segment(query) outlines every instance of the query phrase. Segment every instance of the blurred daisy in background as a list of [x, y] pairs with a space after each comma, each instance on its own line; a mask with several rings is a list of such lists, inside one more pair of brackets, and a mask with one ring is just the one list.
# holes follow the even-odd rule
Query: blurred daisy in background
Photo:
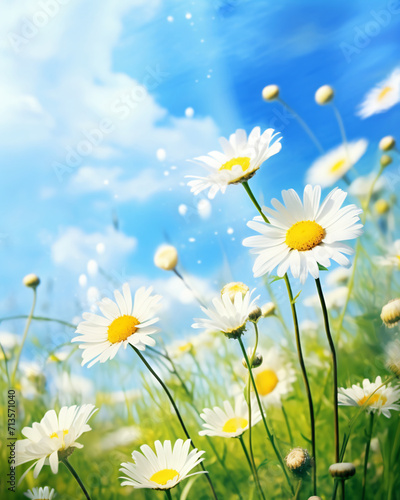
[[[391, 415], [390, 410], [400, 411], [400, 405], [395, 403], [400, 399], [400, 389], [391, 387], [390, 384], [377, 390], [370, 398], [365, 409], [368, 412], [374, 412], [381, 413], [389, 419]], [[362, 383], [362, 388], [359, 384], [354, 385], [350, 388], [339, 388], [338, 393], [338, 399], [339, 405], [348, 406], [354, 406], [358, 407], [363, 405], [371, 394], [382, 384], [382, 380], [380, 376], [377, 376], [375, 382], [371, 382], [367, 379], [364, 379]]]
[[255, 303], [259, 296], [251, 300], [251, 295], [254, 293], [255, 289], [244, 294], [240, 291], [236, 292], [233, 301], [229, 292], [225, 292], [219, 297], [215, 297], [212, 301], [213, 307], [207, 308], [201, 307], [202, 310], [209, 318], [196, 318], [192, 328], [201, 328], [221, 331], [229, 338], [238, 338], [244, 331], [249, 315], [255, 307]]
[[192, 192], [196, 195], [204, 190], [209, 189], [208, 196], [212, 200], [218, 191], [225, 192], [228, 185], [243, 182], [251, 178], [260, 167], [262, 163], [272, 156], [278, 153], [281, 149], [280, 138], [272, 142], [278, 134], [274, 134], [274, 129], [267, 129], [261, 134], [260, 127], [255, 127], [247, 138], [245, 130], [239, 129], [229, 137], [229, 140], [223, 137], [220, 138], [220, 142], [223, 152], [217, 151], [212, 151], [208, 155], [195, 158], [193, 162], [205, 168], [209, 173], [208, 177], [194, 176], [186, 176], [195, 179], [188, 183]]
[[339, 267], [331, 271], [327, 274], [326, 281], [327, 285], [332, 286], [332, 287], [345, 285], [348, 281], [352, 273], [352, 268], [347, 268]]
[[363, 101], [357, 114], [364, 119], [378, 113], [381, 113], [386, 111], [400, 102], [400, 68], [396, 68], [387, 79], [384, 80], [377, 84], [373, 89], [368, 92]]
[[122, 486], [132, 486], [137, 489], [144, 488], [163, 490], [171, 489], [184, 479], [198, 474], [205, 473], [205, 471], [200, 471], [189, 474], [189, 472], [205, 459], [200, 457], [206, 452], [193, 449], [189, 454], [191, 440], [186, 440], [178, 439], [172, 450], [171, 441], [167, 440], [162, 444], [159, 440], [154, 443], [156, 453], [147, 444], [140, 447], [142, 453], [133, 450], [132, 457], [135, 463], [122, 463], [120, 471], [126, 475], [119, 478], [123, 479]]
[[256, 386], [261, 399], [265, 407], [272, 406], [281, 406], [282, 399], [290, 393], [293, 388], [293, 384], [296, 380], [295, 372], [290, 362], [281, 350], [274, 346], [266, 350], [260, 349], [259, 352], [263, 360], [261, 366], [253, 369], [253, 373]]
[[[249, 427], [248, 413], [249, 409], [243, 395], [236, 397], [234, 408], [229, 401], [223, 401], [223, 408], [215, 407], [213, 409], [205, 408], [199, 416], [205, 421], [202, 425], [204, 429], [198, 433], [202, 436], [216, 436], [228, 438], [240, 437]], [[255, 425], [260, 421], [262, 417], [258, 406], [254, 396], [251, 402], [252, 415], [251, 416], [251, 426]]]
[[137, 426], [125, 426], [113, 431], [108, 433], [102, 437], [100, 444], [101, 449], [109, 450], [121, 446], [126, 446], [132, 443], [137, 441], [141, 438], [142, 434], [142, 430]]
[[263, 206], [263, 210], [269, 219], [269, 224], [265, 223], [260, 215], [246, 224], [261, 235], [248, 237], [243, 241], [243, 245], [251, 248], [250, 252], [258, 254], [253, 269], [254, 276], [259, 277], [271, 272], [277, 266], [277, 276], [283, 277], [289, 268], [294, 278], [299, 278], [303, 284], [309, 273], [315, 278], [319, 277], [319, 264], [329, 268], [332, 259], [342, 266], [349, 266], [351, 261], [343, 254], [350, 254], [354, 252], [352, 248], [346, 245], [342, 241], [355, 238], [362, 233], [362, 225], [358, 216], [363, 211], [354, 205], [342, 206], [347, 194], [340, 189], [334, 188], [320, 205], [321, 187], [308, 185], [304, 188], [303, 203], [295, 190], [281, 191], [285, 206], [274, 198], [271, 202], [276, 211]]
[[122, 295], [118, 290], [114, 290], [115, 302], [108, 298], [104, 298], [97, 304], [104, 316], [88, 313], [83, 314], [84, 321], [78, 324], [76, 332], [81, 335], [72, 339], [72, 342], [81, 342], [78, 348], [83, 349], [82, 358], [83, 356], [82, 366], [91, 361], [87, 367], [91, 367], [98, 361], [102, 363], [114, 358], [122, 344], [126, 348], [130, 344], [140, 350], [144, 350], [147, 345], [154, 346], [156, 341], [150, 336], [160, 331], [153, 325], [160, 319], [154, 316], [159, 307], [160, 295], [152, 295], [152, 287], [146, 288], [142, 287], [137, 290], [133, 302], [129, 286], [126, 282], [122, 288]]
[[97, 410], [94, 405], [90, 404], [80, 406], [62, 407], [58, 415], [54, 410], [50, 410], [45, 414], [40, 423], [35, 423], [30, 427], [24, 427], [21, 432], [27, 439], [18, 440], [16, 444], [16, 466], [33, 461], [35, 462], [26, 470], [21, 479], [21, 481], [31, 468], [35, 466], [34, 473], [34, 479], [38, 476], [44, 465], [49, 465], [55, 475], [58, 471], [60, 455], [66, 457], [72, 453], [75, 448], [81, 448], [84, 446], [76, 441], [82, 434], [91, 430], [91, 428], [87, 423], [90, 418]]
[[373, 189], [372, 194], [376, 194], [382, 191], [385, 187], [385, 180], [383, 177], [379, 177], [377, 181], [376, 179], [377, 173], [373, 171], [369, 174], [364, 176], [358, 176], [350, 185], [348, 189], [348, 193], [356, 197], [361, 199], [366, 198], [369, 194], [373, 184]]
[[[330, 310], [343, 307], [346, 301], [348, 293], [348, 286], [341, 286], [331, 290], [325, 291], [324, 294], [325, 302], [328, 309]], [[316, 294], [305, 298], [303, 303], [307, 307], [313, 307], [320, 308], [320, 297]]]
[[344, 176], [360, 159], [364, 154], [368, 145], [368, 141], [364, 139], [350, 142], [345, 145], [343, 144], [333, 149], [317, 159], [308, 170], [306, 174], [306, 182], [315, 185], [320, 185], [322, 188], [331, 186]]
[[1, 347], [0, 352], [0, 360], [4, 360], [4, 352], [8, 359], [14, 350], [19, 344], [20, 340], [18, 335], [5, 331], [0, 331], [0, 343]]
[[55, 490], [51, 489], [47, 486], [43, 487], [35, 488], [33, 488], [24, 493], [25, 496], [32, 500], [52, 500], [55, 494]]
[[394, 241], [389, 250], [385, 256], [376, 256], [374, 259], [375, 263], [381, 266], [388, 267], [400, 268], [400, 238], [399, 240]]

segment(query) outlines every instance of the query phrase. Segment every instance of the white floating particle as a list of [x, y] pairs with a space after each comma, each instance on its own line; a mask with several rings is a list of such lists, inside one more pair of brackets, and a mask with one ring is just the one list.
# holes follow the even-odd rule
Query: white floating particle
[[201, 264], [202, 262], [203, 261], [199, 260], [198, 259], [197, 264]]
[[197, 205], [197, 209], [198, 213], [201, 218], [206, 219], [211, 215], [212, 210], [212, 206], [209, 200], [207, 199], [201, 199]]
[[187, 205], [183, 204], [180, 204], [178, 208], [178, 211], [180, 215], [184, 216], [187, 212], [188, 208]]
[[169, 168], [172, 170], [176, 170], [177, 168], [178, 167], [174, 165]]
[[192, 18], [192, 14], [190, 13], [186, 13], [185, 18], [187, 19], [191, 19]]
[[194, 109], [191, 107], [189, 107], [185, 109], [185, 116], [188, 118], [192, 118], [194, 115]]
[[193, 237], [189, 238], [188, 241], [192, 243], [196, 241], [197, 240]]
[[164, 176], [168, 176], [170, 174], [169, 171], [164, 171]]
[[88, 302], [93, 304], [95, 302], [99, 300], [100, 296], [99, 289], [98, 291], [97, 287], [91, 286], [87, 291], [87, 298]]
[[107, 179], [104, 180], [104, 185], [109, 185], [109, 180]]
[[233, 234], [234, 232], [233, 228], [229, 227], [227, 230], [228, 235], [229, 234]]
[[94, 276], [97, 274], [98, 270], [98, 266], [97, 262], [93, 259], [92, 259], [88, 261], [87, 266], [87, 271], [90, 276]]
[[87, 276], [85, 274], [81, 274], [79, 277], [78, 281], [80, 286], [83, 287], [85, 287], [87, 284]]
[[207, 78], [210, 79], [211, 77], [211, 75], [209, 74], [207, 74]]
[[170, 15], [168, 16], [167, 17], [167, 21], [169, 22], [173, 22], [174, 21], [174, 17]]
[[159, 161], [165, 161], [166, 157], [166, 153], [165, 149], [161, 148], [158, 148], [156, 152], [156, 156]]
[[101, 242], [96, 245], [96, 250], [98, 254], [103, 254], [105, 251], [105, 244]]
[[201, 38], [200, 43], [204, 43], [204, 39], [202, 39]]

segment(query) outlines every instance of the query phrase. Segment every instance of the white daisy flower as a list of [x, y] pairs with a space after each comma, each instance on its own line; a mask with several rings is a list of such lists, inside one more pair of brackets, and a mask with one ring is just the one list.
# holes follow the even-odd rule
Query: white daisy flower
[[255, 127], [247, 138], [246, 131], [239, 129], [230, 136], [228, 141], [225, 137], [220, 138], [220, 142], [223, 152], [215, 151], [210, 152], [207, 156], [202, 156], [194, 159], [193, 161], [208, 170], [209, 174], [207, 177], [195, 176], [186, 176], [195, 179], [188, 183], [192, 192], [196, 195], [204, 190], [209, 189], [208, 196], [212, 200], [218, 191], [224, 192], [229, 184], [234, 184], [243, 182], [251, 178], [260, 167], [262, 163], [272, 156], [278, 153], [281, 149], [280, 138], [271, 144], [271, 141], [279, 134], [274, 134], [274, 129], [267, 129], [262, 135], [259, 127]]
[[133, 450], [132, 457], [135, 463], [122, 463], [120, 471], [127, 475], [119, 478], [124, 480], [121, 486], [132, 486], [137, 489], [144, 488], [163, 490], [171, 489], [184, 479], [194, 475], [203, 473], [206, 471], [201, 471], [190, 474], [188, 473], [205, 459], [200, 457], [206, 452], [195, 449], [189, 453], [191, 441], [187, 440], [178, 439], [172, 450], [171, 441], [167, 440], [162, 444], [159, 440], [154, 443], [156, 454], [147, 444], [140, 447], [142, 453]]
[[393, 267], [399, 269], [400, 267], [400, 238], [399, 240], [394, 241], [389, 250], [385, 256], [376, 256], [374, 260], [378, 265], [386, 267]]
[[33, 488], [24, 493], [25, 496], [32, 500], [52, 500], [55, 494], [55, 490], [51, 489], [47, 486], [43, 487], [35, 488]]
[[70, 407], [62, 407], [58, 415], [54, 410], [50, 410], [45, 414], [40, 423], [35, 423], [30, 427], [23, 428], [21, 432], [27, 439], [18, 440], [16, 444], [16, 465], [20, 465], [28, 462], [34, 461], [34, 463], [26, 470], [21, 479], [21, 481], [30, 469], [35, 466], [34, 473], [36, 479], [44, 465], [49, 465], [55, 475], [58, 471], [58, 467], [60, 456], [68, 457], [75, 449], [84, 447], [76, 441], [82, 434], [91, 430], [87, 422], [97, 409], [91, 404], [87, 404], [79, 407], [75, 405]]
[[354, 250], [341, 241], [354, 238], [361, 234], [362, 228], [358, 215], [363, 211], [354, 205], [342, 206], [347, 194], [338, 188], [333, 189], [320, 205], [321, 190], [320, 186], [313, 187], [308, 184], [304, 190], [303, 203], [293, 189], [282, 191], [282, 196], [286, 206], [274, 198], [271, 202], [276, 211], [265, 207], [263, 209], [269, 219], [269, 224], [265, 223], [260, 215], [246, 224], [252, 229], [260, 233], [260, 235], [246, 238], [243, 242], [243, 246], [252, 247], [251, 253], [259, 254], [253, 267], [254, 276], [259, 277], [269, 273], [277, 266], [277, 276], [283, 277], [290, 267], [291, 272], [294, 278], [300, 278], [301, 283], [305, 282], [309, 272], [315, 278], [319, 278], [319, 269], [318, 264], [329, 268], [331, 259], [343, 266], [348, 266], [351, 262], [342, 254], [352, 254]]
[[194, 346], [190, 339], [181, 339], [173, 342], [166, 348], [168, 353], [170, 357], [174, 359], [178, 359], [188, 354], [194, 350]]
[[222, 332], [229, 338], [238, 338], [244, 331], [249, 315], [255, 307], [255, 303], [259, 296], [251, 300], [251, 296], [255, 290], [249, 291], [243, 295], [239, 290], [236, 294], [232, 302], [229, 292], [224, 293], [220, 296], [215, 297], [212, 302], [214, 306], [209, 308], [201, 307], [202, 310], [209, 318], [195, 318], [196, 323], [191, 326], [194, 328], [200, 328], [217, 330]]
[[296, 380], [296, 375], [291, 363], [287, 359], [285, 355], [279, 349], [274, 346], [267, 350], [260, 349], [259, 352], [263, 359], [261, 366], [253, 369], [254, 380], [261, 400], [266, 408], [270, 406], [281, 406], [281, 400], [293, 390], [293, 384]]
[[122, 288], [123, 295], [118, 290], [114, 291], [115, 302], [108, 298], [103, 298], [98, 305], [104, 316], [100, 316], [92, 313], [83, 313], [84, 322], [79, 323], [76, 332], [82, 335], [73, 338], [71, 342], [81, 342], [79, 348], [84, 350], [82, 365], [90, 361], [88, 368], [99, 361], [102, 363], [115, 357], [122, 344], [126, 348], [130, 344], [140, 350], [144, 350], [147, 345], [154, 346], [155, 342], [151, 336], [160, 330], [153, 326], [158, 320], [155, 316], [161, 296], [157, 295], [151, 295], [153, 289], [142, 287], [136, 291], [133, 303], [129, 286], [126, 282]]
[[[205, 421], [202, 425], [205, 428], [198, 433], [202, 436], [216, 436], [228, 438], [233, 438], [241, 436], [249, 428], [248, 411], [248, 406], [243, 396], [236, 397], [234, 408], [229, 401], [223, 401], [223, 409], [215, 406], [213, 409], [205, 408], [199, 416]], [[262, 418], [258, 405], [254, 397], [251, 402], [252, 415], [251, 416], [251, 427], [255, 426]]]
[[333, 149], [317, 159], [308, 170], [306, 174], [306, 179], [307, 183], [320, 185], [322, 188], [331, 186], [344, 176], [359, 160], [364, 154], [369, 143], [364, 139], [359, 140], [350, 142], [345, 145], [341, 145]]
[[357, 114], [364, 119], [378, 113], [381, 113], [386, 111], [395, 105], [400, 102], [400, 68], [396, 68], [388, 78], [382, 81], [374, 88], [368, 92], [363, 101]]
[[[374, 393], [369, 400], [366, 407], [366, 412], [374, 412], [381, 413], [389, 419], [391, 415], [390, 410], [400, 411], [400, 405], [395, 403], [400, 399], [400, 388], [396, 389], [390, 386], [390, 384], [381, 388]], [[371, 394], [382, 384], [382, 380], [380, 376], [377, 376], [375, 382], [371, 382], [367, 379], [364, 379], [362, 383], [362, 387], [358, 384], [346, 389], [344, 388], [339, 388], [338, 393], [338, 399], [339, 405], [350, 406], [354, 406], [358, 407], [363, 405]]]

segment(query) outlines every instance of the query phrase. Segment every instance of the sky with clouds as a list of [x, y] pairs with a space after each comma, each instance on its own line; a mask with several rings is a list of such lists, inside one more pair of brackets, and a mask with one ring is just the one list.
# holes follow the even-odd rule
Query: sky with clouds
[[[327, 149], [340, 144], [340, 134], [331, 110], [315, 106], [313, 95], [321, 84], [333, 85], [349, 139], [368, 138], [369, 147], [358, 168], [365, 173], [376, 164], [378, 139], [398, 129], [399, 107], [362, 121], [355, 113], [366, 92], [399, 65], [400, 2], [393, 1], [352, 1], [321, 2], [316, 0], [270, 2], [207, 0], [196, 1], [126, 0], [107, 2], [72, 0], [3, 0], [0, 27], [0, 142], [2, 161], [0, 249], [2, 262], [0, 307], [2, 316], [27, 313], [31, 295], [21, 285], [22, 276], [33, 271], [41, 277], [38, 312], [70, 321], [89, 308], [97, 295], [108, 295], [128, 279], [133, 287], [153, 283], [158, 292], [168, 296], [162, 318], [169, 332], [181, 335], [190, 328], [191, 318], [200, 311], [177, 279], [153, 267], [153, 254], [158, 245], [166, 241], [178, 246], [181, 269], [205, 298], [233, 278], [260, 285], [250, 277], [252, 263], [240, 241], [250, 234], [244, 223], [255, 214], [241, 186], [234, 186], [211, 202], [202, 197], [192, 197], [184, 175], [196, 173], [196, 167], [186, 161], [218, 147], [218, 136], [231, 134], [236, 128], [272, 127], [282, 132], [282, 151], [265, 165], [251, 182], [256, 195], [266, 202], [288, 187], [303, 189], [305, 172], [319, 153], [299, 126], [279, 105], [262, 102], [261, 89], [270, 82], [280, 85], [282, 97], [307, 121]], [[19, 332], [20, 323], [6, 326]], [[54, 347], [50, 331], [46, 330], [50, 345]]]

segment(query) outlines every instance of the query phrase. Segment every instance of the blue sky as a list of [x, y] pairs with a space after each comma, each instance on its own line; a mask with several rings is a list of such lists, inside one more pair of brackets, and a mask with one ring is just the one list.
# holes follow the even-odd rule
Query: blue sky
[[[282, 151], [260, 170], [251, 182], [255, 193], [267, 202], [289, 186], [302, 190], [305, 172], [318, 154], [306, 135], [279, 105], [262, 102], [261, 89], [270, 82], [280, 85], [282, 97], [302, 115], [327, 149], [340, 144], [340, 134], [331, 109], [318, 107], [314, 102], [314, 91], [327, 82], [336, 89], [336, 102], [342, 113], [349, 139], [365, 137], [371, 142], [358, 170], [369, 172], [377, 161], [377, 143], [382, 136], [398, 131], [399, 107], [362, 121], [355, 113], [366, 92], [399, 65], [399, 42], [400, 6], [395, 2], [354, 2], [284, 1], [279, 2], [134, 0], [114, 2], [79, 1], [58, 3], [48, 0], [47, 15], [36, 1], [5, 2], [0, 28], [0, 146], [2, 150], [2, 210], [0, 250], [2, 262], [0, 315], [26, 313], [30, 305], [30, 293], [20, 285], [23, 275], [34, 271], [42, 278], [37, 311], [69, 321], [91, 306], [86, 294], [89, 287], [96, 287], [101, 295], [110, 293], [112, 286], [101, 273], [89, 276], [86, 263], [94, 259], [118, 287], [129, 278], [134, 286], [153, 283], [158, 292], [170, 295], [162, 319], [177, 336], [190, 329], [191, 319], [199, 310], [173, 277], [155, 268], [152, 261], [155, 248], [166, 240], [179, 247], [181, 268], [206, 297], [231, 278], [261, 285], [251, 278], [252, 262], [240, 241], [250, 234], [244, 223], [255, 214], [241, 186], [234, 186], [211, 202], [211, 215], [201, 218], [196, 207], [204, 197], [194, 198], [186, 186], [185, 176], [197, 170], [186, 160], [218, 147], [217, 138], [242, 128], [275, 126], [283, 133]], [[82, 144], [89, 134], [98, 143], [87, 151]], [[35, 326], [36, 336], [45, 335], [52, 346], [51, 332]], [[22, 325], [16, 322], [3, 327], [19, 332]], [[81, 274], [87, 275], [87, 286], [81, 286], [78, 281]], [[70, 151], [74, 151], [74, 166], [66, 164]], [[185, 217], [178, 212], [180, 204], [188, 207]], [[187, 108], [195, 110], [192, 118], [184, 115]], [[180, 306], [181, 316], [172, 313]], [[103, 253], [96, 251], [102, 243]]]

